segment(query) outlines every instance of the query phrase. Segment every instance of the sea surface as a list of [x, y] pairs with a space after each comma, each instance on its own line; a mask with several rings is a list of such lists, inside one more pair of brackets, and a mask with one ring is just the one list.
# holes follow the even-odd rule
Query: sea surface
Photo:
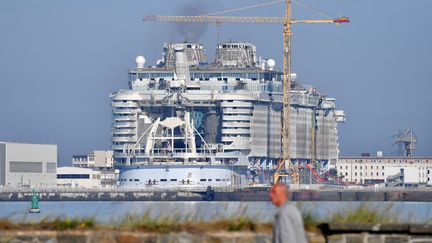
[[[257, 221], [268, 222], [272, 220], [276, 209], [270, 202], [159, 202], [137, 201], [102, 201], [98, 202], [80, 201], [62, 201], [58, 202], [48, 201], [46, 202], [42, 201], [39, 205], [41, 213], [37, 214], [29, 214], [30, 202], [0, 202], [0, 219], [6, 218], [18, 222], [35, 222], [43, 219], [58, 218], [76, 218], [93, 217], [100, 223], [112, 223], [119, 222], [127, 215], [139, 216], [147, 213], [154, 217], [159, 216], [171, 216], [175, 215], [184, 218], [205, 220], [241, 216], [248, 216], [253, 218]], [[387, 213], [398, 216], [401, 222], [415, 222], [420, 223], [432, 221], [432, 202], [426, 202], [317, 202], [293, 202], [303, 212], [308, 212], [320, 218], [326, 218], [338, 211], [344, 213], [362, 206], [380, 209]]]

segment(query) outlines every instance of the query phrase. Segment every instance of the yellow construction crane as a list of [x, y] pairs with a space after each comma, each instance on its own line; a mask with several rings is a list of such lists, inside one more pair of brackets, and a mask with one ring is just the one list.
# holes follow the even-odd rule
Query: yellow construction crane
[[[158, 15], [148, 15], [143, 18], [144, 21], [173, 22], [204, 22], [227, 23], [241, 23], [264, 24], [285, 24], [285, 17], [252, 17], [230, 16], [210, 16], [206, 15], [194, 16], [180, 16]], [[349, 22], [349, 19], [345, 17], [328, 20], [327, 19], [321, 20], [291, 20], [290, 22], [291, 24], [302, 23], [344, 23]]]
[[145, 16], [143, 20], [146, 21], [183, 22], [214, 22], [220, 25], [220, 23], [241, 23], [264, 24], [284, 24], [283, 37], [284, 41], [283, 46], [283, 101], [282, 124], [282, 160], [277, 164], [277, 169], [273, 177], [273, 182], [274, 184], [278, 183], [280, 178], [286, 176], [291, 177], [291, 184], [299, 184], [299, 171], [297, 166], [293, 166], [291, 162], [291, 108], [291, 50], [291, 41], [292, 37], [291, 26], [292, 24], [303, 23], [311, 24], [320, 23], [332, 23], [339, 24], [351, 22], [348, 17], [343, 17], [331, 19], [311, 20], [300, 20], [292, 19], [291, 10], [292, 0], [285, 0], [285, 17], [250, 17], [228, 16], [214, 16], [210, 15], [190, 16], [172, 16], [150, 15]]

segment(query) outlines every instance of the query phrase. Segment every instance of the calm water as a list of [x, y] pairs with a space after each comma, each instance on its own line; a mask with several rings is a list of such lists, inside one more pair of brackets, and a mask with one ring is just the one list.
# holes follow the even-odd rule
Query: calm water
[[[208, 219], [241, 215], [247, 215], [254, 218], [259, 221], [271, 221], [276, 208], [268, 202], [126, 202], [40, 202], [41, 214], [29, 214], [28, 210], [30, 206], [30, 202], [0, 202], [0, 218], [8, 218], [17, 221], [36, 221], [44, 218], [67, 217], [95, 217], [98, 222], [105, 223], [114, 222], [120, 220], [124, 215], [128, 214], [139, 215], [147, 212], [154, 216], [159, 215], [167, 215], [178, 214], [182, 216], [195, 217], [201, 219]], [[362, 204], [365, 204], [370, 207], [382, 208], [391, 207], [388, 213], [394, 213], [398, 215], [402, 221], [408, 221], [423, 222], [432, 220], [432, 203], [416, 202], [297, 202], [296, 205], [303, 211], [309, 211], [320, 217], [325, 217], [335, 212], [351, 210], [356, 208]]]

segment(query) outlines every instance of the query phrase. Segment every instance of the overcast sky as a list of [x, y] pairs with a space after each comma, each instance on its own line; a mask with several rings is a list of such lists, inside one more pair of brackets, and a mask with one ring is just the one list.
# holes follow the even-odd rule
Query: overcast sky
[[[209, 58], [213, 60], [216, 43], [216, 28], [214, 24], [180, 26], [167, 23], [143, 23], [142, 18], [147, 14], [203, 14], [265, 2], [261, 0], [222, 0], [218, 1], [164, 0], [38, 0], [0, 0], [0, 140], [59, 144], [60, 164], [70, 164], [72, 154], [110, 148], [110, 92], [127, 88], [127, 69], [134, 66], [135, 55], [144, 55], [149, 65], [161, 57], [163, 41], [182, 41], [186, 38], [195, 38], [205, 45]], [[293, 71], [297, 73], [300, 82], [316, 86], [320, 92], [336, 99], [338, 109], [346, 110], [347, 122], [339, 126], [339, 141], [342, 156], [382, 150], [388, 155], [396, 151], [391, 138], [401, 129], [412, 128], [418, 137], [417, 155], [432, 155], [432, 149], [432, 36], [431, 17], [432, 1], [428, 0], [403, 1], [399, 0], [298, 0], [303, 4], [313, 7], [330, 16], [350, 16], [352, 23], [339, 27], [330, 24], [310, 25], [298, 25], [294, 27], [293, 56]], [[282, 27], [278, 25], [223, 24], [221, 30], [222, 40], [250, 41], [256, 44], [258, 56], [275, 59], [279, 68], [282, 60]], [[250, 16], [283, 16], [283, 4], [278, 4], [231, 14]], [[293, 14], [297, 19], [323, 17], [294, 3]]]

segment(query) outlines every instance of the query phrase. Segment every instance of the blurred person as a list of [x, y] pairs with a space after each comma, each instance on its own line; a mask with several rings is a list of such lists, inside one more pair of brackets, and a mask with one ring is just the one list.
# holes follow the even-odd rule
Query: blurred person
[[273, 243], [305, 243], [307, 242], [305, 234], [304, 226], [301, 213], [295, 206], [290, 203], [289, 202], [288, 186], [284, 184], [280, 183], [274, 185], [271, 189], [269, 196], [271, 201], [274, 205], [278, 207], [275, 217], [273, 225]]

